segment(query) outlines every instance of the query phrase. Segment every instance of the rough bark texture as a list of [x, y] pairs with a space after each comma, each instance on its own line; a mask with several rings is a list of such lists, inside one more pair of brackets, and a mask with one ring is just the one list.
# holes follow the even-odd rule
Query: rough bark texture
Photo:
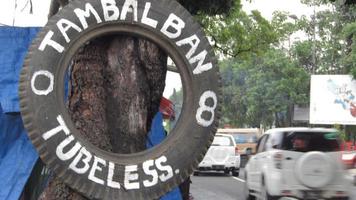
[[167, 58], [166, 54], [150, 42], [131, 37], [115, 38], [111, 43], [108, 49], [107, 85], [107, 96], [106, 103], [107, 122], [110, 128], [108, 131], [109, 133], [114, 152], [129, 153], [145, 150], [146, 133], [148, 132], [153, 118], [158, 110], [160, 101], [164, 88]]
[[81, 50], [73, 60], [73, 64], [71, 71], [70, 93], [68, 97], [68, 108], [72, 119], [75, 123], [76, 127], [89, 142], [100, 148], [109, 151], [113, 150], [109, 139], [106, 111], [106, 98], [108, 95], [106, 91], [106, 77], [107, 55], [106, 50], [108, 46], [103, 39], [100, 41], [94, 41], [90, 44], [84, 47]]
[[[116, 37], [107, 37], [103, 39], [93, 41], [89, 44], [83, 47], [73, 59], [73, 65], [71, 69], [71, 87], [68, 99], [68, 108], [72, 118], [77, 128], [84, 137], [90, 142], [96, 146], [107, 151], [118, 153], [132, 153], [145, 150], [146, 138], [148, 132], [153, 118], [159, 108], [159, 105], [165, 85], [165, 81], [167, 64], [167, 55], [154, 44], [145, 40], [128, 36], [118, 36]], [[41, 200], [81, 200], [86, 198], [78, 194], [54, 177], [50, 181], [48, 186], [41, 196]]]

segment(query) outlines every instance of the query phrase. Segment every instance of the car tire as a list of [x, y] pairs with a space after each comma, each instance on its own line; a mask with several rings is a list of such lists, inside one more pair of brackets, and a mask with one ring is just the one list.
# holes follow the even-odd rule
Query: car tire
[[239, 176], [239, 169], [236, 169], [232, 171], [232, 176], [237, 177]]
[[[156, 199], [180, 184], [191, 174], [203, 158], [214, 137], [218, 124], [220, 113], [220, 108], [218, 104], [221, 100], [221, 83], [217, 65], [217, 61], [208, 40], [205, 36], [201, 27], [185, 9], [176, 1], [157, 0], [123, 1], [109, 1], [111, 10], [104, 12], [102, 1], [92, 0], [80, 1], [72, 1], [51, 18], [32, 43], [21, 72], [19, 92], [22, 117], [29, 136], [44, 163], [65, 183], [73, 189], [90, 199]], [[155, 43], [167, 53], [174, 62], [181, 76], [184, 93], [184, 102], [181, 115], [173, 130], [162, 143], [149, 150], [132, 154], [115, 154], [104, 151], [91, 144], [80, 134], [68, 113], [64, 100], [65, 75], [72, 58], [80, 48], [94, 38], [115, 33], [115, 34], [125, 34], [143, 37]], [[116, 6], [119, 10], [121, 17], [114, 20], [106, 20], [114, 15], [111, 9]], [[126, 2], [138, 2], [138, 5], [125, 5], [127, 15], [122, 19], [122, 9]], [[192, 43], [196, 44], [199, 39], [199, 46], [190, 48]], [[62, 146], [62, 153], [57, 151]], [[134, 15], [135, 8], [138, 14]], [[184, 28], [180, 28], [184, 22]]]

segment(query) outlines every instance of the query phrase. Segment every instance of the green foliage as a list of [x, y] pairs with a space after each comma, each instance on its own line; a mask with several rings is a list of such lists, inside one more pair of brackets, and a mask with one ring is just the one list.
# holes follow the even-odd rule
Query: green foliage
[[247, 110], [247, 106], [244, 100], [245, 92], [247, 88], [246, 82], [245, 82], [248, 71], [248, 68], [245, 68], [245, 66], [234, 59], [224, 61], [220, 65], [220, 71], [223, 81], [223, 104], [222, 108], [223, 118], [222, 117], [223, 124], [228, 124], [239, 127], [243, 126], [246, 122], [245, 118], [245, 114]]
[[[223, 124], [229, 124], [235, 126], [248, 126], [259, 127], [260, 125], [269, 126], [273, 124], [277, 126], [291, 126], [291, 115], [294, 104], [309, 104], [309, 75], [314, 73], [323, 74], [341, 74], [352, 73], [356, 79], [356, 5], [344, 5], [337, 2], [333, 4], [328, 0], [302, 0], [302, 2], [310, 6], [328, 6], [328, 9], [321, 10], [310, 16], [297, 17], [286, 12], [279, 11], [275, 12], [272, 21], [265, 20], [258, 11], [254, 11], [250, 14], [246, 14], [242, 9], [240, 1], [236, 0], [229, 13], [220, 14], [207, 16], [204, 12], [200, 11], [197, 17], [200, 21], [220, 58], [224, 59], [220, 65], [223, 82]], [[298, 31], [303, 31], [306, 35], [306, 39], [295, 41], [291, 41], [291, 36]]]
[[356, 79], [356, 22], [352, 23], [351, 23], [345, 26], [343, 30], [344, 37], [346, 38], [346, 41], [350, 47], [346, 53], [346, 54], [343, 61], [346, 67], [346, 68], [350, 69], [351, 74], [353, 75], [354, 79]]
[[301, 41], [295, 42], [292, 49], [291, 50], [294, 58], [301, 67], [310, 72], [312, 72], [313, 68], [313, 55], [312, 57], [313, 51], [313, 45], [311, 41], [305, 40], [307, 41]]
[[254, 55], [260, 55], [264, 52], [274, 43], [278, 42], [278, 36], [269, 22], [261, 16], [260, 12], [254, 10], [251, 15], [247, 15], [241, 8], [239, 1], [236, 1], [234, 6], [228, 15], [216, 15], [212, 16], [200, 15], [198, 17], [205, 29], [206, 33], [213, 43], [213, 45], [218, 55], [229, 57], [237, 57], [246, 59]]
[[257, 58], [244, 61], [237, 61], [233, 59], [222, 63], [221, 67], [224, 89], [223, 110], [224, 116], [223, 123], [226, 123], [237, 126], [247, 125], [258, 128], [261, 123], [265, 126], [271, 126], [274, 122], [276, 126], [287, 126], [291, 124], [290, 109], [296, 104], [306, 104], [308, 101], [309, 76], [302, 68], [298, 67], [291, 62], [287, 55], [280, 50], [270, 49], [263, 55]]
[[339, 136], [342, 140], [343, 141], [347, 141], [347, 135], [343, 128], [340, 124], [334, 124], [333, 127], [334, 129], [338, 130], [339, 134]]
[[273, 17], [271, 21], [271, 26], [272, 24], [273, 29], [277, 34], [280, 43], [281, 42], [289, 40], [290, 36], [299, 29], [299, 25], [298, 23], [297, 16], [293, 15], [289, 14], [291, 13], [280, 11], [276, 11], [273, 13]]
[[[286, 12], [276, 11], [271, 22], [264, 19], [258, 11], [254, 11], [249, 15], [242, 11], [239, 1], [231, 9], [230, 14], [208, 16], [204, 15], [197, 15], [207, 34], [212, 41], [218, 55], [222, 58], [230, 59], [223, 62], [221, 67], [222, 75], [224, 79], [224, 102], [223, 111], [224, 115], [223, 122], [238, 126], [248, 125], [253, 126], [277, 124], [277, 126], [290, 125], [292, 108], [294, 104], [308, 104], [309, 86], [309, 78], [308, 73], [335, 74], [356, 73], [355, 60], [355, 28], [353, 24], [356, 19], [356, 6], [346, 6], [339, 4], [332, 5], [328, 0], [303, 0], [302, 2], [310, 6], [328, 5], [331, 9], [322, 10], [309, 17], [303, 16], [299, 18]], [[304, 31], [308, 39], [295, 42], [291, 41], [291, 36], [299, 30]], [[284, 46], [288, 41], [288, 47]]]
[[235, 3], [239, 3], [239, 1], [233, 0], [183, 0], [178, 0], [179, 3], [187, 9], [190, 13], [194, 15], [198, 13], [199, 12], [208, 15], [224, 14], [228, 13]]
[[343, 4], [346, 5], [351, 5], [356, 4], [356, 1], [354, 0], [329, 0], [330, 2]]
[[309, 70], [310, 73], [327, 74], [340, 74], [355, 73], [355, 53], [353, 45], [355, 40], [353, 37], [354, 29], [352, 24], [356, 22], [356, 5], [346, 5], [336, 2], [332, 4], [328, 1], [324, 0], [303, 0], [302, 2], [310, 6], [328, 5], [328, 9], [324, 9], [317, 12], [309, 18], [304, 16], [298, 20], [299, 28], [307, 34], [308, 38], [306, 41], [294, 44], [292, 49], [294, 57], [298, 62], [302, 66]]
[[301, 0], [302, 3], [307, 5], [310, 6], [318, 6], [330, 3], [332, 3], [328, 0]]

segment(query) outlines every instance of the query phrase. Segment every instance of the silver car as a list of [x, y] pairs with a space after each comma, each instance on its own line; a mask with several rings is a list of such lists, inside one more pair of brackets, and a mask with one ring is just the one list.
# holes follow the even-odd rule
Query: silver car
[[194, 175], [199, 175], [199, 172], [206, 171], [222, 171], [226, 174], [232, 173], [233, 176], [239, 176], [240, 160], [240, 155], [238, 154], [235, 141], [232, 135], [226, 134], [216, 134], [213, 141], [204, 158], [200, 163], [197, 170], [194, 173]]

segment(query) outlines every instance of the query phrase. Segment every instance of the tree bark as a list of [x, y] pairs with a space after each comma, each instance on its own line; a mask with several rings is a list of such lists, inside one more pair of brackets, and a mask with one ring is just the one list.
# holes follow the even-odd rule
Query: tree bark
[[[146, 149], [146, 138], [154, 116], [158, 111], [161, 98], [164, 90], [167, 65], [167, 54], [154, 44], [144, 39], [127, 36], [121, 36], [109, 37], [110, 36], [92, 41], [81, 49], [73, 59], [73, 65], [70, 70], [71, 77], [70, 86], [70, 91], [68, 95], [68, 108], [76, 127], [85, 138], [94, 145], [104, 150], [116, 153], [135, 153]], [[65, 200], [81, 200], [86, 198], [77, 193], [65, 185], [54, 176], [50, 181], [48, 186], [42, 194], [40, 199], [45, 200], [52, 200], [56, 199]]]

